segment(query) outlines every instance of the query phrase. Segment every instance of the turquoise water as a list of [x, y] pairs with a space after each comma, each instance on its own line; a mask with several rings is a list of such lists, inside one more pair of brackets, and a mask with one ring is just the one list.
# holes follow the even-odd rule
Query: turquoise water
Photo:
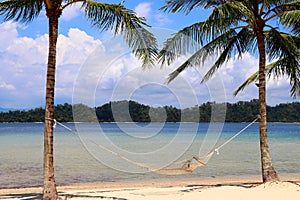
[[[204, 157], [208, 152], [221, 145], [247, 125], [247, 123], [232, 123], [216, 124], [212, 125], [205, 123], [195, 124], [191, 123], [181, 124], [174, 123], [160, 124], [122, 124], [106, 123], [102, 124], [88, 123], [77, 124], [65, 123], [64, 125], [79, 132], [73, 133], [59, 125], [55, 129], [55, 171], [57, 185], [62, 185], [76, 183], [95, 182], [142, 181], [150, 181], [180, 179], [205, 179], [209, 178], [213, 179], [231, 177], [243, 177], [247, 176], [260, 177], [260, 158], [259, 147], [258, 124], [254, 124], [245, 131], [219, 150], [219, 155], [214, 154], [208, 162], [207, 166], [199, 168], [192, 173], [174, 176], [161, 175], [148, 171], [132, 163], [142, 163], [152, 168], [158, 168], [168, 164], [190, 158], [194, 156]], [[0, 127], [0, 188], [12, 187], [41, 186], [43, 182], [42, 168], [43, 148], [43, 123], [2, 123]], [[269, 123], [268, 128], [270, 148], [273, 163], [279, 175], [294, 177], [300, 177], [300, 124], [274, 123]], [[133, 162], [131, 163], [120, 157], [120, 155]]]

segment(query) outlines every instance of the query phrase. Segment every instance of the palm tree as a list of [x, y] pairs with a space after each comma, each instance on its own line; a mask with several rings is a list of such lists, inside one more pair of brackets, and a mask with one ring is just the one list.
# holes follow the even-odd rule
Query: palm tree
[[[268, 55], [270, 60], [279, 60], [274, 64], [279, 68], [281, 67], [286, 69], [288, 73], [299, 73], [299, 45], [299, 37], [295, 34], [299, 34], [300, 1], [284, 0], [268, 0], [264, 1], [250, 0], [213, 0], [209, 1], [197, 0], [191, 0], [187, 1], [179, 0], [168, 0], [165, 5], [161, 9], [167, 12], [183, 12], [187, 14], [195, 8], [200, 7], [211, 10], [211, 13], [205, 21], [199, 22], [186, 27], [179, 31], [166, 41], [163, 48], [160, 53], [160, 62], [163, 64], [170, 64], [181, 55], [192, 54], [188, 59], [169, 75], [169, 82], [173, 80], [180, 72], [189, 67], [196, 66], [200, 66], [212, 55], [216, 55], [216, 60], [203, 78], [202, 83], [206, 81], [226, 62], [231, 58], [242, 58], [244, 52], [250, 52], [259, 57], [259, 65], [258, 72], [260, 131], [260, 144], [262, 175], [263, 182], [275, 181], [279, 179], [271, 160], [269, 149], [267, 131], [266, 108], [266, 60]], [[299, 80], [295, 80], [299, 89]], [[298, 72], [293, 72], [296, 68]], [[281, 30], [287, 30], [283, 33]]]
[[122, 3], [118, 4], [108, 4], [91, 0], [10, 0], [0, 1], [0, 14], [5, 16], [5, 20], [12, 20], [24, 23], [30, 22], [34, 19], [45, 9], [49, 25], [49, 46], [47, 71], [46, 94], [45, 116], [44, 139], [44, 182], [43, 199], [58, 199], [54, 175], [53, 148], [54, 93], [55, 87], [56, 50], [58, 34], [59, 19], [63, 11], [68, 7], [78, 3], [82, 4], [81, 8], [83, 9], [87, 18], [91, 23], [94, 26], [102, 31], [111, 30], [116, 34], [120, 33], [123, 34], [127, 43], [137, 57], [142, 60], [144, 67], [155, 62], [156, 54], [156, 39], [151, 33], [147, 31], [147, 25], [144, 18], [137, 17], [134, 12], [124, 7]]
[[[268, 76], [268, 78], [272, 78], [271, 77], [279, 79], [281, 77], [286, 76], [289, 78], [291, 87], [290, 92], [291, 96], [295, 97], [300, 96], [300, 67], [299, 60], [297, 64], [292, 62], [296, 60], [287, 58], [285, 59], [280, 59], [277, 61], [266, 66], [266, 73]], [[246, 81], [244, 82], [235, 90], [234, 95], [236, 95], [245, 88], [245, 87], [254, 82], [257, 82], [259, 77], [259, 72], [257, 71], [248, 77]], [[298, 40], [299, 48], [300, 50], [300, 37]]]

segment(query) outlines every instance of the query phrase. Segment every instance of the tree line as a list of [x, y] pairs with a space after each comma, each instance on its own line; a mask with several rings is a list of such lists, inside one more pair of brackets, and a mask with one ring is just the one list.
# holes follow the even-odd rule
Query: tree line
[[[110, 102], [98, 107], [92, 108], [82, 104], [71, 105], [67, 103], [56, 105], [54, 118], [58, 121], [63, 122], [74, 122], [73, 111], [76, 113], [75, 121], [91, 122], [93, 121], [104, 122], [179, 122], [183, 121], [190, 122], [211, 122], [211, 113], [212, 107], [222, 106], [226, 108], [226, 113], [225, 122], [248, 122], [254, 120], [258, 114], [258, 100], [254, 99], [250, 101], [241, 101], [234, 103], [225, 103], [207, 102], [200, 105], [184, 109], [179, 109], [172, 106], [152, 107], [133, 101], [124, 101]], [[269, 122], [300, 122], [300, 102], [295, 102], [291, 103], [286, 103], [273, 106], [267, 106], [267, 110], [268, 114], [267, 118]], [[36, 108], [29, 110], [19, 110], [4, 112], [0, 112], [0, 122], [44, 122], [44, 108]]]

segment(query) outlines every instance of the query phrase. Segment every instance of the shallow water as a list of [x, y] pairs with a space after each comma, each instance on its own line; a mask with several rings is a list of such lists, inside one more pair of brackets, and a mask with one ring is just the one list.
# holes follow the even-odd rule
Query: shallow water
[[[151, 172], [147, 172], [146, 168], [136, 165], [141, 163], [152, 168], [159, 168], [169, 164], [196, 156], [203, 157], [210, 151], [218, 147], [248, 124], [246, 123], [231, 123], [219, 124], [212, 125], [205, 123], [195, 124], [191, 123], [181, 124], [176, 123], [158, 124], [105, 123], [101, 124], [89, 123], [74, 124], [65, 122], [65, 126], [78, 131], [73, 133], [59, 125], [55, 129], [55, 169], [57, 185], [72, 184], [70, 183], [134, 181], [150, 181], [166, 179], [212, 178], [260, 176], [260, 161], [258, 127], [257, 123], [253, 125], [219, 150], [219, 155], [214, 154], [205, 167], [201, 167], [192, 173], [176, 176], [161, 175]], [[2, 123], [0, 127], [0, 187], [12, 187], [41, 186], [43, 177], [42, 173], [43, 145], [43, 123]], [[292, 176], [300, 176], [300, 124], [274, 123], [269, 123], [268, 127], [269, 139], [272, 160], [277, 172], [281, 175]]]

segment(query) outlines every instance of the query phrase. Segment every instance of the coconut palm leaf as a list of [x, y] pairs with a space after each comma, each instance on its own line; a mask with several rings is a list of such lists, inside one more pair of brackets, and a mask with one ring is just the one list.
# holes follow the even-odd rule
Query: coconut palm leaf
[[282, 24], [288, 27], [290, 27], [293, 29], [291, 30], [293, 34], [299, 35], [300, 33], [300, 12], [299, 10], [295, 10], [293, 11], [285, 12], [282, 16], [281, 14], [280, 20]]
[[233, 58], [237, 55], [238, 58], [241, 58], [243, 54], [244, 53], [250, 50], [250, 49], [253, 45], [255, 38], [253, 34], [246, 28], [244, 28], [238, 33], [236, 33], [233, 37], [226, 39], [222, 39], [223, 43], [221, 43], [223, 46], [219, 48], [221, 53], [218, 57], [215, 63], [211, 66], [209, 70], [204, 76], [201, 82], [202, 83], [203, 83], [210, 79], [217, 70], [226, 62], [231, 58]]
[[179, 31], [170, 38], [166, 40], [164, 44], [164, 48], [160, 51], [159, 58], [159, 62], [163, 64], [162, 65], [166, 64], [168, 65], [172, 63], [175, 59], [181, 56], [189, 53], [193, 53], [195, 50], [199, 49], [201, 44], [202, 44], [202, 39], [201, 41], [202, 36], [201, 31], [204, 24], [204, 22], [199, 22], [201, 23], [196, 23], [183, 29]]
[[224, 3], [220, 6], [214, 9], [211, 14], [205, 21], [201, 32], [203, 40], [207, 42], [213, 40], [220, 35], [221, 35], [225, 33], [234, 27], [234, 29], [241, 28], [245, 28], [245, 26], [239, 26], [241, 20], [246, 16], [247, 16], [252, 18], [252, 14], [248, 8], [239, 2], [236, 2], [232, 3], [228, 2], [229, 3]]
[[260, 71], [258, 71], [254, 73], [249, 77], [248, 78], [248, 79], [237, 88], [234, 92], [234, 96], [235, 96], [240, 92], [243, 90], [244, 90], [245, 87], [258, 80], [259, 72]]
[[184, 12], [185, 14], [189, 14], [194, 8], [198, 7], [202, 7], [209, 8], [214, 6], [218, 6], [224, 2], [225, 1], [219, 0], [210, 0], [206, 1], [202, 0], [192, 0], [188, 1], [184, 0], [168, 0], [165, 5], [161, 8], [160, 9], [166, 12]]
[[[270, 64], [266, 66], [266, 72], [269, 78], [273, 77], [278, 79], [281, 77], [286, 76], [289, 78], [291, 87], [290, 92], [292, 97], [300, 96], [300, 64], [299, 59], [289, 58], [284, 58], [286, 59], [281, 59]], [[259, 71], [257, 71], [254, 73], [234, 91], [234, 96], [235, 96], [240, 92], [245, 89], [245, 87], [249, 85], [254, 82], [258, 81], [259, 75]]]
[[[300, 9], [300, 4], [299, 6], [300, 1], [289, 1], [291, 2], [285, 1], [285, 3], [279, 5], [269, 10], [265, 15], [268, 15], [268, 13], [275, 13], [276, 16], [280, 16], [285, 13], [289, 11], [293, 11], [298, 10]], [[278, 2], [280, 2], [279, 0]]]
[[[270, 60], [277, 58], [281, 58], [280, 59], [266, 66], [266, 72], [269, 77], [280, 77], [285, 76], [289, 77], [290, 81], [291, 88], [290, 92], [293, 97], [299, 95], [299, 86], [300, 76], [299, 72], [300, 68], [300, 37], [296, 36], [293, 36], [289, 34], [280, 32], [275, 29], [271, 29], [270, 31], [266, 31], [265, 33], [267, 40], [267, 50]], [[245, 88], [245, 87], [253, 82], [258, 80], [258, 76], [259, 72], [258, 71], [253, 74], [241, 85], [235, 90], [234, 95], [236, 95]]]
[[31, 21], [38, 16], [43, 8], [43, 0], [25, 0], [27, 1], [21, 0], [8, 0], [4, 1], [0, 1], [0, 15], [4, 15], [4, 20], [13, 20], [25, 23], [27, 23]]
[[[208, 18], [206, 21], [193, 24], [193, 25], [186, 27], [175, 34], [164, 43], [164, 48], [160, 52], [159, 56], [159, 60], [162, 65], [166, 64], [170, 64], [177, 58], [182, 55], [189, 54], [198, 51], [205, 42], [213, 40], [223, 34], [230, 30], [232, 24], [237, 24], [239, 19], [242, 15], [241, 14], [249, 13], [246, 7], [241, 5], [240, 5], [239, 1], [235, 3], [227, 3], [213, 10], [212, 14]], [[231, 17], [225, 17], [229, 15], [230, 13]]]
[[277, 31], [274, 27], [268, 31], [265, 32], [267, 46], [266, 47], [266, 51], [269, 55], [269, 59], [272, 60], [278, 58], [293, 57], [297, 57], [299, 54], [299, 45], [300, 37], [294, 36], [290, 34]]
[[224, 41], [228, 41], [237, 33], [233, 30], [230, 31], [220, 36], [214, 40], [204, 46], [195, 53], [189, 58], [173, 72], [169, 74], [167, 83], [168, 82], [169, 83], [179, 75], [182, 71], [188, 67], [191, 67], [200, 65], [204, 63], [207, 58], [212, 56], [218, 49], [222, 48], [221, 45], [223, 42]]
[[111, 30], [116, 34], [120, 33], [124, 35], [126, 41], [137, 57], [142, 60], [144, 67], [149, 66], [148, 64], [152, 65], [156, 62], [157, 54], [157, 43], [155, 37], [145, 28], [142, 26], [148, 26], [146, 23], [144, 18], [137, 17], [135, 13], [131, 10], [127, 9], [121, 4], [108, 4], [92, 1], [87, 1], [85, 7], [85, 13], [92, 25], [102, 30]]
[[270, 78], [272, 76], [277, 79], [278, 79], [281, 77], [286, 76], [289, 78], [291, 87], [290, 92], [291, 96], [296, 97], [296, 96], [300, 96], [300, 63], [299, 59], [295, 59], [291, 58], [292, 59], [283, 59], [276, 62], [273, 65], [267, 72]]
[[232, 57], [237, 54], [240, 58], [244, 52], [248, 51], [250, 47], [252, 47], [253, 42], [254, 38], [253, 34], [247, 29], [243, 29], [238, 33], [233, 29], [232, 29], [204, 46], [194, 54], [186, 61], [168, 76], [168, 82], [170, 82], [174, 79], [187, 67], [200, 66], [210, 57], [219, 52], [223, 52], [218, 56], [217, 60], [207, 73], [203, 78], [202, 83], [208, 80], [222, 64]]

